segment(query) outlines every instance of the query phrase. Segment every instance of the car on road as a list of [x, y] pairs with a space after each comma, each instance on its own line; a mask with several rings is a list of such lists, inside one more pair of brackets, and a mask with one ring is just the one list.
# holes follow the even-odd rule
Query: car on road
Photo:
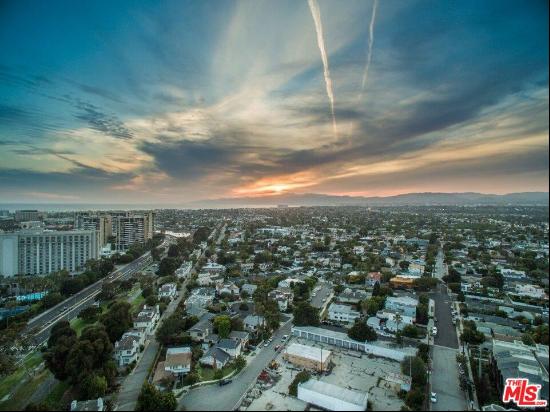
[[431, 396], [430, 398], [432, 403], [437, 403], [437, 394], [435, 392], [431, 392]]
[[232, 383], [232, 380], [230, 379], [223, 379], [219, 381], [219, 386], [222, 386]]
[[289, 336], [290, 335], [283, 335], [282, 338], [283, 342], [284, 341], [288, 340]]
[[435, 336], [437, 335], [437, 327], [433, 326], [435, 327], [432, 327], [432, 335]]

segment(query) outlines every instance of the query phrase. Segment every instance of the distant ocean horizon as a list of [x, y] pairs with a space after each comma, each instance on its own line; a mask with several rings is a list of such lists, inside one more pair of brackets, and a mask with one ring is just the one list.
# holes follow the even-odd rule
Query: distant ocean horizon
[[191, 205], [187, 204], [150, 204], [96, 203], [98, 204], [90, 203], [0, 203], [0, 210], [8, 210], [11, 212], [28, 209], [46, 212], [68, 212], [72, 211], [105, 210], [140, 210], [163, 209], [187, 209], [191, 210], [202, 209], [220, 209], [243, 208], [269, 208], [276, 207], [276, 205], [249, 205], [245, 204], [239, 205], [207, 205], [195, 204]]

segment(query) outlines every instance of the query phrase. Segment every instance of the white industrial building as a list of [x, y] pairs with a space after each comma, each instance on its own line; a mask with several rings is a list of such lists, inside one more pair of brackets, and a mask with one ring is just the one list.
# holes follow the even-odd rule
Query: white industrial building
[[298, 385], [298, 399], [326, 410], [335, 411], [364, 411], [367, 409], [368, 393], [348, 389], [331, 384], [312, 379]]

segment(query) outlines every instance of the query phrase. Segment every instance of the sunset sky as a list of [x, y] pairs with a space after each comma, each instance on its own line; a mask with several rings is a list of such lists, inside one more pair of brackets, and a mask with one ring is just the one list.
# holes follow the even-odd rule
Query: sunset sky
[[213, 198], [263, 196], [290, 192], [361, 195], [369, 196], [428, 191], [500, 193], [549, 190], [548, 1], [390, 1], [352, 0], [232, 1], [11, 1], [0, 2], [0, 200], [4, 202], [184, 202]]

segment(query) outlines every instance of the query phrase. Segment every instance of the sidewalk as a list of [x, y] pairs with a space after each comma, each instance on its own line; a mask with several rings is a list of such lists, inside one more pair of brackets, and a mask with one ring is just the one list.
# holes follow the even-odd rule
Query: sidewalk
[[[468, 377], [470, 381], [474, 383], [474, 387], [472, 391], [473, 397], [474, 406], [471, 410], [480, 410], [479, 404], [477, 396], [477, 392], [475, 386], [475, 382], [473, 378], [473, 373], [472, 373], [468, 349], [463, 351], [466, 358], [466, 360], [468, 373]], [[459, 348], [461, 347], [460, 340], [459, 336], [460, 336], [463, 330], [463, 319], [461, 315], [460, 316], [460, 320], [456, 326], [457, 330], [457, 338], [459, 341]], [[456, 300], [453, 304], [458, 313], [460, 314], [460, 309], [459, 304]], [[469, 406], [472, 400], [469, 399]], [[470, 393], [466, 390], [467, 395]]]

